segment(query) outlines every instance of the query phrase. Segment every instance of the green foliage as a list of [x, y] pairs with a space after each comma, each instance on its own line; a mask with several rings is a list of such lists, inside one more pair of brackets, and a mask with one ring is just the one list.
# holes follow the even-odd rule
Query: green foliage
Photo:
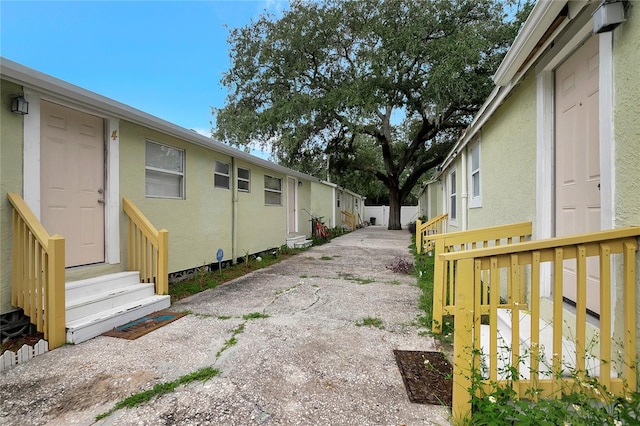
[[382, 319], [377, 317], [367, 317], [356, 322], [356, 326], [363, 326], [376, 327], [380, 329], [384, 329], [384, 327]]
[[211, 367], [206, 367], [199, 370], [181, 377], [173, 381], [169, 382], [159, 383], [152, 387], [151, 389], [134, 394], [116, 403], [114, 407], [109, 411], [96, 416], [95, 420], [97, 421], [107, 417], [115, 411], [124, 408], [133, 408], [141, 405], [157, 397], [173, 392], [179, 386], [186, 385], [195, 381], [206, 381], [220, 374], [220, 371]]
[[[273, 157], [285, 165], [324, 179], [329, 174], [334, 182], [372, 191], [371, 199], [378, 197], [383, 186], [388, 193], [390, 206], [399, 209], [421, 177], [439, 163], [493, 88], [492, 76], [519, 28], [522, 16], [511, 19], [504, 9], [505, 0], [363, 0], [357, 1], [323, 0], [316, 2], [294, 2], [279, 20], [267, 13], [244, 27], [230, 30], [229, 38], [231, 67], [223, 76], [222, 83], [229, 91], [225, 107], [216, 111], [216, 137], [230, 144], [247, 148], [256, 141], [264, 148], [271, 147]], [[390, 229], [400, 229], [398, 224], [390, 224]]]
[[[624, 397], [617, 397], [598, 382], [597, 378], [589, 377], [587, 372], [577, 370], [569, 365], [565, 365], [562, 372], [555, 374], [559, 380], [564, 379], [567, 374], [574, 382], [573, 386], [561, 381], [561, 386], [557, 393], [557, 398], [538, 398], [542, 390], [533, 388], [527, 390], [525, 398], [519, 398], [510, 383], [518, 380], [517, 369], [512, 366], [505, 367], [500, 371], [506, 375], [507, 382], [503, 385], [490, 381], [488, 390], [483, 384], [486, 380], [478, 370], [471, 371], [471, 385], [470, 391], [472, 410], [471, 417], [460, 423], [474, 425], [552, 425], [640, 425], [640, 392], [630, 392]], [[531, 354], [525, 353], [521, 359], [521, 364]], [[482, 356], [480, 352], [474, 351], [475, 356]], [[548, 373], [547, 378], [552, 374]]]
[[269, 315], [264, 313], [258, 312], [254, 312], [252, 313], [246, 314], [241, 317], [245, 320], [256, 319], [268, 318], [270, 316]]

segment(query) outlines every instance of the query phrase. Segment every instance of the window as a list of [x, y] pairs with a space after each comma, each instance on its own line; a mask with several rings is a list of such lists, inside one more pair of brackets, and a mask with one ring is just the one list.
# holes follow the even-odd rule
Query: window
[[339, 192], [337, 192], [336, 203], [337, 208], [340, 208], [341, 204], [341, 193]]
[[479, 142], [470, 147], [469, 177], [469, 179], [471, 186], [471, 196], [469, 204], [469, 207], [481, 207], [481, 195], [480, 190], [481, 186], [480, 175], [480, 144]]
[[245, 192], [250, 192], [250, 169], [238, 168], [237, 175], [237, 183], [238, 191]]
[[264, 181], [265, 205], [282, 205], [282, 179], [269, 176], [265, 174]]
[[457, 219], [457, 209], [456, 211], [457, 203], [456, 177], [456, 170], [453, 170], [450, 174], [450, 201], [449, 220], [454, 221]]
[[229, 189], [230, 179], [230, 167], [228, 163], [225, 163], [218, 161], [215, 162], [214, 179], [214, 187], [217, 188]]
[[147, 197], [167, 198], [178, 199], [184, 199], [184, 151], [173, 147], [149, 141], [146, 142], [145, 165], [145, 193]]

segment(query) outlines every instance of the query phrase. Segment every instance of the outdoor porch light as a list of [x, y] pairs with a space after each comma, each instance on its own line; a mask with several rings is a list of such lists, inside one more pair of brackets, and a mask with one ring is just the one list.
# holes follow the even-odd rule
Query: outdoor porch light
[[11, 111], [18, 114], [24, 115], [28, 114], [28, 108], [29, 104], [22, 95], [14, 96], [11, 100]]
[[599, 7], [596, 10], [593, 15], [594, 33], [602, 33], [611, 31], [621, 23], [625, 21], [624, 14], [624, 5], [622, 1], [616, 0], [603, 0]]
[[302, 187], [302, 183], [303, 185], [302, 181], [299, 180], [298, 183], [298, 187]]

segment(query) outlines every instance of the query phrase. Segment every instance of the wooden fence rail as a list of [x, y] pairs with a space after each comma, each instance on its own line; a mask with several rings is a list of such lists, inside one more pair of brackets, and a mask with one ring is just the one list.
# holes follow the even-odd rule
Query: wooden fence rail
[[127, 229], [127, 242], [128, 262], [127, 266], [130, 271], [140, 271], [140, 282], [155, 282], [155, 293], [159, 295], [168, 295], [168, 231], [164, 229], [158, 231], [130, 199], [123, 197], [123, 208], [128, 218]]
[[[481, 323], [489, 327], [489, 354], [488, 377], [481, 385], [488, 390], [496, 384], [512, 387], [518, 396], [536, 399], [544, 397], [556, 398], [580, 388], [580, 378], [597, 377], [597, 382], [615, 396], [624, 396], [627, 391], [637, 391], [636, 314], [636, 269], [640, 226], [473, 250], [439, 254], [440, 262], [455, 264], [454, 337], [453, 418], [463, 418], [470, 413], [469, 391], [471, 387], [471, 371], [479, 371], [481, 364]], [[598, 294], [590, 294], [596, 297], [600, 314], [596, 333], [591, 337], [587, 328], [587, 300], [588, 276], [593, 274], [594, 262], [599, 272]], [[499, 339], [497, 314], [501, 305], [511, 310], [510, 343]], [[540, 330], [543, 302], [552, 305], [547, 314], [551, 314], [549, 347], [545, 347]], [[563, 305], [563, 291], [568, 286], [576, 286], [575, 314], [568, 314]], [[501, 346], [507, 344], [509, 377], [507, 381], [499, 372]], [[569, 280], [563, 273], [568, 264], [575, 266], [575, 276]], [[563, 334], [569, 333], [575, 345], [569, 350], [565, 347]], [[524, 354], [521, 344], [526, 329], [529, 350]], [[550, 286], [550, 294], [540, 294], [546, 283]], [[597, 345], [590, 344], [589, 338], [598, 338]], [[491, 289], [490, 297], [485, 297], [487, 288]], [[611, 303], [618, 300], [613, 313]], [[574, 371], [567, 376], [567, 369]]]
[[49, 342], [49, 348], [53, 349], [63, 345], [66, 340], [65, 301], [65, 240], [59, 235], [49, 235], [19, 194], [15, 193], [8, 193], [8, 198], [13, 207], [12, 230], [12, 274], [11, 301], [12, 305], [23, 309], [24, 313]]
[[[443, 314], [454, 314], [455, 294], [455, 281], [456, 267], [455, 263], [444, 259], [439, 255], [445, 253], [469, 250], [479, 248], [512, 244], [516, 242], [522, 242], [531, 237], [532, 231], [532, 222], [522, 222], [520, 223], [478, 229], [433, 235], [431, 239], [435, 249], [434, 276], [433, 321], [432, 330], [437, 333], [441, 332]], [[487, 284], [482, 288], [484, 300], [488, 300], [490, 288]], [[509, 294], [506, 301], [510, 302], [513, 295]]]
[[417, 253], [427, 252], [433, 249], [431, 240], [433, 235], [445, 234], [448, 215], [447, 213], [435, 217], [424, 223], [419, 219], [416, 222], [416, 247]]
[[356, 229], [356, 219], [355, 215], [349, 212], [343, 210], [341, 212], [343, 216], [342, 222], [346, 225], [349, 226], [352, 231]]

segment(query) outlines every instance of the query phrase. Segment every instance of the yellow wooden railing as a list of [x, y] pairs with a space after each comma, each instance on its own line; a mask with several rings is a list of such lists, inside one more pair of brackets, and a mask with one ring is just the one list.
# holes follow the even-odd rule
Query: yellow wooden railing
[[140, 271], [140, 282], [155, 282], [155, 293], [161, 295], [168, 294], [168, 231], [164, 229], [158, 231], [141, 212], [130, 199], [123, 197], [123, 208], [128, 218], [127, 229], [127, 242], [128, 262], [127, 266], [130, 271]]
[[446, 213], [435, 217], [424, 223], [419, 219], [416, 222], [416, 247], [417, 253], [427, 252], [433, 249], [431, 241], [433, 235], [436, 235], [446, 233], [446, 226], [448, 215]]
[[[580, 388], [580, 376], [597, 377], [598, 383], [615, 395], [622, 396], [629, 390], [637, 390], [636, 317], [636, 277], [637, 247], [640, 226], [621, 229], [480, 249], [439, 254], [442, 262], [456, 263], [453, 398], [453, 418], [464, 418], [470, 413], [469, 390], [471, 386], [471, 371], [479, 371], [481, 358], [480, 339], [481, 321], [489, 326], [488, 379], [481, 384], [487, 389], [496, 383], [512, 387], [518, 396], [536, 399], [542, 397], [556, 398]], [[497, 316], [500, 301], [498, 295], [509, 300], [508, 307], [511, 311], [511, 343], [507, 349], [513, 376], [509, 381], [501, 380], [498, 371], [498, 354], [505, 341], [498, 341]], [[598, 345], [588, 345], [587, 318], [587, 264], [594, 261], [599, 267], [599, 291], [597, 295], [600, 315], [599, 324]], [[552, 324], [552, 348], [545, 348], [540, 339], [541, 300], [551, 304]], [[563, 288], [567, 285], [576, 285], [575, 320], [563, 310]], [[563, 346], [563, 330], [570, 318], [574, 324], [571, 334], [575, 347], [570, 354]], [[520, 343], [521, 331], [530, 327], [529, 353], [522, 353]], [[576, 275], [572, 283], [564, 282], [563, 269], [569, 263], [575, 265]], [[567, 357], [573, 358], [575, 373], [567, 377], [564, 370]], [[612, 322], [612, 288], [618, 288], [616, 315]], [[551, 293], [550, 299], [541, 294], [541, 285], [546, 282], [550, 285]], [[598, 368], [594, 370], [587, 367], [584, 360], [595, 360]], [[487, 288], [491, 288], [491, 297], [483, 297]], [[549, 373], [544, 374], [543, 364], [547, 366]], [[522, 361], [528, 356], [528, 364]]]
[[8, 193], [8, 199], [14, 208], [12, 222], [12, 279], [11, 295], [12, 305], [23, 309], [24, 313], [28, 316], [39, 332], [43, 332], [51, 350], [63, 345], [66, 339], [65, 296], [65, 241], [60, 235], [49, 235], [18, 193]]
[[343, 216], [342, 221], [345, 225], [349, 226], [352, 231], [356, 229], [356, 219], [355, 215], [349, 212], [343, 210], [342, 213]]
[[[455, 292], [455, 281], [456, 263], [445, 260], [439, 255], [444, 253], [511, 244], [518, 242], [522, 242], [531, 237], [532, 231], [532, 222], [522, 222], [520, 223], [448, 233], [434, 235], [430, 237], [435, 250], [434, 269], [434, 286], [432, 330], [436, 333], [441, 332], [443, 314], [454, 314]], [[482, 296], [486, 301], [489, 296], [489, 286], [484, 286]], [[510, 302], [513, 295], [509, 294], [507, 301]]]

